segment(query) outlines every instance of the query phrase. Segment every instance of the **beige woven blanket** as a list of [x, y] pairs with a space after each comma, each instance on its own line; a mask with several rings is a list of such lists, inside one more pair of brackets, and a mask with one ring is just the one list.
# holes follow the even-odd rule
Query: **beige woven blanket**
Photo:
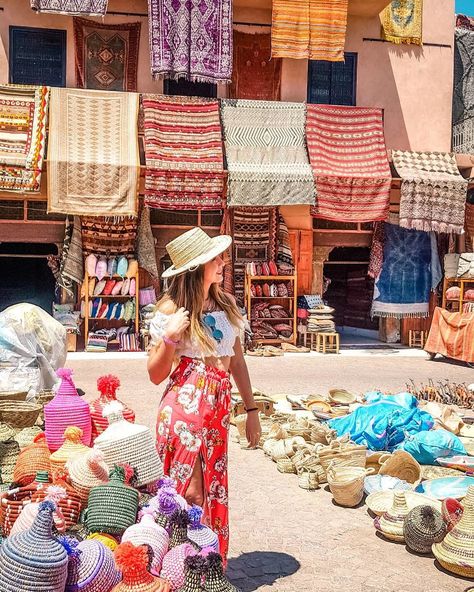
[[48, 156], [48, 212], [101, 216], [137, 216], [138, 188], [140, 168], [137, 121], [139, 102], [139, 94], [62, 88], [51, 88], [50, 126]]

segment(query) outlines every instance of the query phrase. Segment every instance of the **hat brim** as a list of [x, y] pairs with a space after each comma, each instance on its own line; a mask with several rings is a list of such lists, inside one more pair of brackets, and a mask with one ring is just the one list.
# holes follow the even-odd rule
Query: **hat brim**
[[227, 249], [232, 242], [232, 237], [228, 235], [220, 235], [215, 237], [211, 238], [212, 244], [209, 250], [205, 253], [191, 260], [184, 266], [176, 268], [173, 264], [161, 274], [162, 279], [178, 275], [187, 271], [195, 267], [209, 262]]

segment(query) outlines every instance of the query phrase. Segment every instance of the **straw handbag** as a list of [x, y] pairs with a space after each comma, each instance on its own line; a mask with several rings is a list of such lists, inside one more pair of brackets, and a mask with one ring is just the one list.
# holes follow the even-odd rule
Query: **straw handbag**
[[276, 461], [277, 469], [279, 472], [283, 473], [296, 474], [297, 470], [296, 470], [295, 466], [290, 458], [286, 457], [287, 458], [280, 459]]
[[381, 466], [379, 470], [379, 474], [385, 474], [393, 476], [412, 484], [417, 484], [421, 478], [421, 467], [418, 462], [414, 459], [412, 455], [405, 451], [401, 450], [397, 450], [392, 454], [388, 454], [379, 458], [379, 463]]
[[42, 406], [37, 404], [24, 401], [16, 401], [7, 400], [3, 401], [0, 401], [0, 421], [9, 425], [14, 428], [26, 428], [34, 425], [42, 409]]
[[366, 452], [367, 448], [365, 446], [355, 444], [347, 440], [334, 440], [328, 446], [318, 450], [318, 456], [321, 464], [326, 471], [332, 461], [336, 461], [336, 464], [342, 466], [348, 466], [365, 468], [366, 464]]
[[303, 468], [298, 475], [298, 484], [300, 488], [305, 489], [309, 491], [313, 491], [319, 488], [319, 483], [316, 471], [312, 469], [308, 468]]
[[329, 428], [325, 423], [317, 422], [313, 426], [311, 430], [311, 442], [314, 444], [320, 443], [326, 445], [330, 444], [334, 440], [337, 438], [337, 432]]
[[364, 493], [363, 489], [365, 477], [374, 472], [372, 468], [366, 469], [359, 467], [343, 467], [332, 461], [327, 470], [327, 479], [334, 501], [339, 505], [346, 507], [355, 507], [360, 503], [363, 497]]
[[299, 446], [305, 445], [305, 440], [300, 436], [296, 436], [294, 437], [288, 438], [281, 440], [277, 440], [273, 445], [271, 449], [270, 456], [275, 462], [280, 459], [287, 458], [291, 458], [297, 451]]

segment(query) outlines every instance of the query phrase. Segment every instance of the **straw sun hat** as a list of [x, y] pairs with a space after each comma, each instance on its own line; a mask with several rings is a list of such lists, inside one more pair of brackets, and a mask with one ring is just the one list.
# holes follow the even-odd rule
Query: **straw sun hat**
[[166, 249], [172, 261], [172, 265], [161, 274], [163, 278], [174, 276], [190, 270], [200, 265], [207, 263], [226, 250], [230, 245], [232, 241], [231, 237], [227, 235], [221, 235], [211, 238], [200, 228], [196, 227], [182, 234], [166, 245]]

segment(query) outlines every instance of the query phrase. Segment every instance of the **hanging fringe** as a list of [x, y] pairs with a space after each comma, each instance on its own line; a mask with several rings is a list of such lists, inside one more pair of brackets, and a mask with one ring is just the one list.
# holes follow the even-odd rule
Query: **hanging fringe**
[[398, 312], [376, 311], [371, 311], [371, 318], [377, 317], [382, 318], [393, 318], [397, 319], [412, 318], [429, 318], [429, 312], [423, 313], [413, 312], [415, 313]]

